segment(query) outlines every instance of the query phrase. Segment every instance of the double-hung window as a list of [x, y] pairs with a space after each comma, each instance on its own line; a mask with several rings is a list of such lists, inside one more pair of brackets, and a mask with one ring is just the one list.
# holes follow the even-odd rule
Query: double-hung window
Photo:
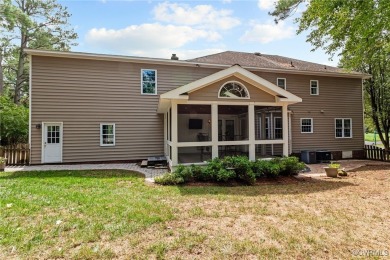
[[111, 123], [104, 123], [100, 124], [100, 146], [115, 146], [115, 124]]
[[352, 119], [348, 118], [336, 118], [335, 121], [335, 137], [338, 138], [351, 138], [352, 136]]
[[277, 78], [277, 86], [283, 89], [286, 89], [286, 78]]
[[313, 119], [311, 118], [301, 118], [301, 133], [313, 133]]
[[317, 80], [310, 80], [310, 95], [319, 95], [319, 81]]
[[141, 93], [147, 95], [156, 95], [157, 93], [157, 72], [156, 70], [148, 69], [142, 69], [141, 72]]

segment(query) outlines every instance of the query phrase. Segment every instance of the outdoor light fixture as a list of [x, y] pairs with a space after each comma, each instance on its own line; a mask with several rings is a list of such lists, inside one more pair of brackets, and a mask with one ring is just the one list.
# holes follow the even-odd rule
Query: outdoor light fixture
[[36, 124], [36, 129], [41, 129], [41, 126], [43, 125], [39, 124]]

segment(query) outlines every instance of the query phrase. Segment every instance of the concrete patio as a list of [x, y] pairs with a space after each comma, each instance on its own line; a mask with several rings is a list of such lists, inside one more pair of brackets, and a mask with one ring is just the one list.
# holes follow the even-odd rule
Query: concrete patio
[[[349, 171], [365, 166], [389, 165], [390, 165], [390, 163], [388, 162], [377, 161], [369, 160], [339, 160], [337, 161], [332, 161], [332, 162], [340, 164], [340, 168], [343, 169], [348, 172]], [[325, 167], [327, 167], [329, 163], [319, 163], [317, 164], [309, 164], [307, 165], [310, 170], [309, 172], [300, 173], [299, 175], [303, 176], [314, 177], [325, 177], [326, 175], [324, 168]]]

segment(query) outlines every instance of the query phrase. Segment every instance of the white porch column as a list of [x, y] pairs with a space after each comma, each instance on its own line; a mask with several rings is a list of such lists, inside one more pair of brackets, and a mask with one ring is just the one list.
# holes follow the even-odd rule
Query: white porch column
[[253, 161], [256, 159], [255, 150], [255, 143], [254, 145], [255, 139], [255, 112], [254, 105], [253, 103], [248, 105], [248, 115], [249, 129], [248, 134], [249, 132], [249, 159]]
[[218, 105], [214, 103], [211, 106], [211, 123], [212, 141], [212, 158], [214, 158], [218, 157]]
[[163, 121], [164, 127], [164, 155], [166, 156], [168, 155], [167, 146], [167, 130], [168, 132], [167, 125], [167, 119], [168, 121], [167, 113], [164, 113]]
[[287, 156], [289, 155], [288, 140], [288, 134], [289, 132], [288, 127], [289, 129], [288, 121], [287, 104], [283, 104], [282, 109], [282, 116], [283, 142], [283, 156]]
[[175, 102], [173, 99], [171, 109], [171, 129], [172, 137], [171, 135], [172, 143], [172, 153], [171, 155], [172, 165], [175, 166], [178, 164], [178, 150], [177, 146], [178, 140], [178, 112], [176, 100]]

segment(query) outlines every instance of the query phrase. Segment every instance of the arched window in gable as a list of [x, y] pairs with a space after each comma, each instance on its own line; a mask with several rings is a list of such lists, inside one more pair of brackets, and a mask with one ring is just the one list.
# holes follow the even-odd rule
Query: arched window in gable
[[249, 97], [249, 93], [245, 86], [238, 82], [234, 81], [232, 82], [228, 82], [226, 83], [220, 88], [219, 95], [218, 97], [223, 98], [239, 98], [248, 99]]

